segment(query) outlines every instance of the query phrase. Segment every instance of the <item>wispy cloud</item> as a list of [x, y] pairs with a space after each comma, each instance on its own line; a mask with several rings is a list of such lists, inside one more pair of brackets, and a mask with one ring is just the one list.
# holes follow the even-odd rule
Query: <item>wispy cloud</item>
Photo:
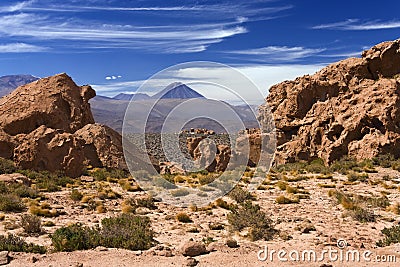
[[20, 2], [10, 5], [4, 6], [0, 6], [0, 13], [8, 13], [13, 12], [20, 11], [27, 8], [35, 2], [37, 1], [35, 0], [29, 0], [31, 1], [26, 1]]
[[49, 48], [34, 45], [23, 43], [10, 43], [8, 44], [0, 44], [0, 53], [17, 53], [36, 52], [41, 52], [49, 50], [47, 49]]
[[[31, 43], [48, 41], [54, 49], [51, 51], [79, 48], [80, 51], [86, 49], [135, 49], [147, 51], [166, 53], [192, 53], [206, 51], [210, 45], [222, 42], [228, 38], [249, 32], [245, 24], [250, 21], [267, 20], [279, 17], [281, 12], [292, 8], [292, 5], [280, 5], [272, 1], [238, 1], [234, 3], [227, 1], [214, 2], [200, 1], [186, 1], [181, 5], [170, 5], [166, 3], [160, 3], [154, 6], [145, 1], [134, 2], [126, 1], [99, 1], [95, 0], [85, 1], [70, 1], [52, 0], [44, 1], [30, 0], [7, 5], [0, 5], [0, 36], [7, 38], [13, 42], [27, 41]], [[120, 12], [138, 12], [147, 19], [139, 20], [118, 16]], [[162, 23], [157, 26], [155, 16], [162, 16], [161, 21], [169, 17], [173, 23], [168, 24]], [[104, 16], [105, 11], [116, 15], [105, 23]], [[89, 16], [82, 15], [90, 12]]]
[[389, 29], [400, 28], [400, 21], [398, 20], [386, 21], [377, 20], [371, 21], [365, 21], [363, 22], [358, 19], [349, 19], [347, 20], [333, 23], [317, 25], [312, 27], [314, 29], [318, 29], [341, 30], [352, 30], [356, 31], [371, 30], [380, 30]]
[[167, 26], [169, 27], [158, 26], [136, 27], [131, 25], [109, 24], [77, 20], [64, 21], [36, 14], [19, 13], [15, 14], [2, 16], [0, 22], [0, 33], [12, 37], [28, 37], [34, 40], [55, 40], [82, 41], [80, 48], [116, 48], [137, 49], [155, 51], [159, 51], [169, 53], [182, 53], [203, 51], [211, 44], [219, 42], [226, 38], [247, 32], [246, 28], [237, 23], [227, 22], [226, 24], [220, 23], [214, 23], [193, 25], [192, 27], [185, 25]]
[[290, 62], [309, 57], [314, 56], [326, 50], [322, 48], [311, 48], [299, 47], [277, 46], [267, 46], [265, 47], [252, 49], [240, 50], [229, 51], [228, 53], [233, 54], [253, 56], [254, 61], [262, 61], [268, 63], [268, 61], [272, 63], [273, 62]]

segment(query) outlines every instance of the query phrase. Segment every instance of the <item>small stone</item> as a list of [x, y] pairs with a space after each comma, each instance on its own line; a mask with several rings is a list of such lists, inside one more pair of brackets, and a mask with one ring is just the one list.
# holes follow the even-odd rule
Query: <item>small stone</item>
[[35, 263], [40, 260], [35, 256], [33, 256], [28, 259], [31, 263]]
[[189, 257], [189, 258], [186, 259], [185, 267], [186, 266], [192, 266], [190, 267], [196, 266], [199, 262], [194, 258]]
[[108, 248], [101, 246], [99, 246], [94, 249], [97, 251], [101, 251], [99, 252], [104, 251], [108, 251]]
[[182, 255], [187, 256], [193, 257], [196, 256], [203, 254], [207, 252], [206, 248], [204, 244], [200, 242], [190, 241], [188, 241], [183, 245], [181, 249]]
[[0, 254], [0, 265], [4, 265], [8, 264], [10, 259], [8, 254], [10, 253], [7, 251], [1, 251]]

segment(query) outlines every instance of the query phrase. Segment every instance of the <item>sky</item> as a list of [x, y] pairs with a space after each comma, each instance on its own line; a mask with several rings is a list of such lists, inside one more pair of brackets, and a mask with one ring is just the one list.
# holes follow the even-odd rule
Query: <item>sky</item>
[[[0, 8], [0, 76], [12, 74], [31, 74], [38, 77], [44, 77], [66, 72], [79, 84], [91, 84], [100, 95], [112, 96], [122, 92], [134, 92], [146, 80], [156, 73], [176, 64], [194, 61], [209, 61], [221, 63], [234, 67], [252, 79], [265, 96], [272, 84], [306, 74], [311, 74], [330, 63], [349, 57], [359, 57], [362, 51], [383, 41], [399, 39], [400, 35], [400, 1], [338, 1], [284, 0], [210, 1], [206, 0], [168, 1], [139, 0], [135, 1], [119, 0], [38, 0], [16, 1], [1, 0]], [[200, 76], [215, 75], [208, 68], [198, 70]], [[236, 79], [219, 72], [221, 79]], [[180, 72], [193, 74], [190, 68]], [[181, 78], [172, 76], [167, 82]]]

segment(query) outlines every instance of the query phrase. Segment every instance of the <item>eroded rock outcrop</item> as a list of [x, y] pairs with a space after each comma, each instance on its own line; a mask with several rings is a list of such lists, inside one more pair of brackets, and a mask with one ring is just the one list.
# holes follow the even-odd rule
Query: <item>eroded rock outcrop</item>
[[65, 74], [60, 74], [50, 77], [41, 79], [32, 83], [19, 87], [8, 95], [0, 99], [0, 127], [7, 133], [11, 135], [22, 134], [20, 133], [28, 134], [37, 128], [41, 125], [45, 125], [49, 128], [58, 129], [72, 133], [88, 124], [94, 123], [88, 100], [95, 96], [95, 91], [89, 86], [77, 86], [71, 78]]
[[19, 166], [26, 169], [56, 171], [60, 170], [72, 177], [80, 176], [85, 165], [89, 164], [95, 167], [103, 167], [125, 169], [127, 168], [124, 158], [122, 147], [122, 138], [118, 133], [106, 126], [95, 124], [93, 118], [88, 101], [95, 96], [95, 91], [89, 86], [77, 86], [67, 74], [61, 74], [45, 78], [18, 88], [10, 94], [0, 99], [0, 157], [12, 159]]
[[[308, 75], [298, 78], [293, 81], [286, 81], [271, 87], [267, 102], [274, 116], [276, 129], [278, 147], [275, 159], [278, 164], [298, 160], [309, 160], [318, 157], [329, 163], [346, 155], [361, 159], [374, 157], [379, 154], [390, 153], [396, 157], [400, 156], [400, 40], [381, 43], [362, 53], [362, 58], [351, 58], [330, 65], [313, 75]], [[260, 119], [263, 120], [266, 107], [260, 106]]]

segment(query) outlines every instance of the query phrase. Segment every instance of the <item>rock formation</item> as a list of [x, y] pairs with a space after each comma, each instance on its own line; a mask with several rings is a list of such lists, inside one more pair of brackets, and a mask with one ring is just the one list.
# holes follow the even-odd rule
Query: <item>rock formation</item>
[[[346, 155], [360, 159], [371, 158], [379, 154], [391, 153], [396, 157], [400, 157], [400, 40], [379, 44], [362, 53], [362, 58], [350, 58], [330, 65], [313, 75], [308, 75], [298, 78], [293, 81], [286, 81], [271, 87], [269, 95], [266, 100], [275, 119], [277, 139], [277, 151], [275, 159], [277, 164], [299, 160], [310, 160], [318, 157], [329, 163]], [[264, 118], [266, 107], [260, 106], [260, 120]]]
[[[0, 99], [0, 157], [12, 159], [19, 166], [26, 169], [55, 171], [62, 170], [67, 175], [74, 177], [79, 176], [85, 166], [89, 164], [95, 167], [101, 167], [127, 169], [122, 148], [122, 138], [118, 133], [106, 126], [95, 124], [90, 108], [89, 99], [95, 96], [95, 91], [89, 86], [77, 86], [70, 77], [65, 74], [60, 74], [42, 79], [18, 88], [10, 94]], [[148, 166], [143, 162], [139, 162], [137, 166]]]

